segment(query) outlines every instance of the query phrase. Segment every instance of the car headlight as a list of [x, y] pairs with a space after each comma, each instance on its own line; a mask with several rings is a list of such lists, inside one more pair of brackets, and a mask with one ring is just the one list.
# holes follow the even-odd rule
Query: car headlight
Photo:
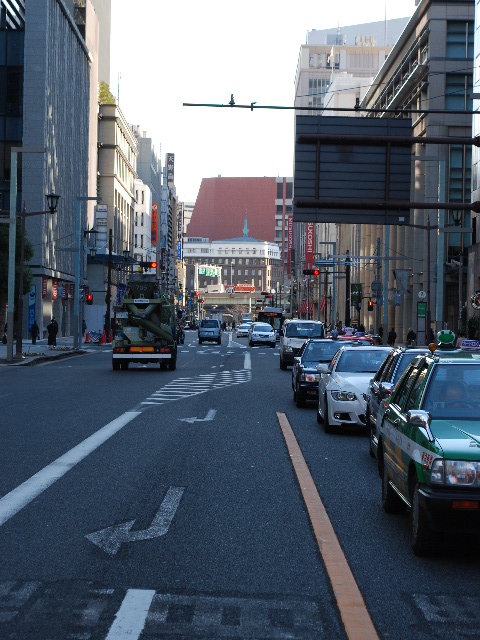
[[357, 397], [355, 393], [346, 391], [332, 391], [331, 394], [333, 400], [338, 401], [353, 401], [357, 399]]
[[300, 376], [300, 380], [303, 381], [313, 383], [313, 382], [317, 382], [320, 380], [320, 376], [318, 374], [306, 373], [301, 373]]
[[437, 459], [433, 461], [431, 472], [431, 484], [441, 484], [447, 486], [480, 486], [480, 462], [466, 461], [460, 461]]

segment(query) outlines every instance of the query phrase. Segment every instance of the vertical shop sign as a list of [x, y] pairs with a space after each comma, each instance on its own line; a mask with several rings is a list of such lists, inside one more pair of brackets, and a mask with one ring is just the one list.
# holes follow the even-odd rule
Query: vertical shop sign
[[35, 286], [32, 286], [29, 293], [28, 304], [28, 331], [30, 332], [32, 326], [35, 319], [35, 301], [36, 293]]
[[156, 246], [157, 242], [158, 224], [158, 203], [152, 203], [151, 228], [151, 242], [152, 246]]
[[47, 276], [42, 276], [42, 299], [45, 299], [47, 296], [47, 286], [48, 280]]
[[52, 279], [52, 300], [57, 300], [58, 292], [58, 280], [56, 279]]
[[288, 231], [287, 258], [287, 275], [291, 275], [291, 256], [293, 245], [293, 215], [290, 215], [287, 217]]
[[314, 256], [314, 223], [307, 223], [306, 226], [306, 253], [305, 251], [306, 268], [310, 268], [313, 266]]

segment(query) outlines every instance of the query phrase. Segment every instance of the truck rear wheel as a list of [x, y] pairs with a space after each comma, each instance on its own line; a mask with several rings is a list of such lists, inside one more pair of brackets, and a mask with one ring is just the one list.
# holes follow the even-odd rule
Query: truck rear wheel
[[122, 370], [127, 370], [129, 366], [129, 361], [127, 360], [120, 362], [120, 366]]
[[176, 368], [176, 356], [172, 356], [172, 357], [169, 364], [169, 370], [174, 371]]

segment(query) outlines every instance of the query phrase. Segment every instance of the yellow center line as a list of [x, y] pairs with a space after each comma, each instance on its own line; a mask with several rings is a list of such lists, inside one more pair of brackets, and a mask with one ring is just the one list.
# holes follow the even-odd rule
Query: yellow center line
[[285, 414], [277, 412], [277, 416], [297, 478], [319, 548], [323, 558], [347, 635], [350, 640], [378, 640], [378, 635], [336, 535], [294, 434]]

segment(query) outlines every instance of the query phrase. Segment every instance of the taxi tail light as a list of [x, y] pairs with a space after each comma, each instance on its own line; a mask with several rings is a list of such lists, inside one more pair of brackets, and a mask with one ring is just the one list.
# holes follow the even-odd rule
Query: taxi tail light
[[479, 503], [477, 502], [465, 500], [453, 500], [451, 505], [453, 510], [478, 510], [479, 508]]

